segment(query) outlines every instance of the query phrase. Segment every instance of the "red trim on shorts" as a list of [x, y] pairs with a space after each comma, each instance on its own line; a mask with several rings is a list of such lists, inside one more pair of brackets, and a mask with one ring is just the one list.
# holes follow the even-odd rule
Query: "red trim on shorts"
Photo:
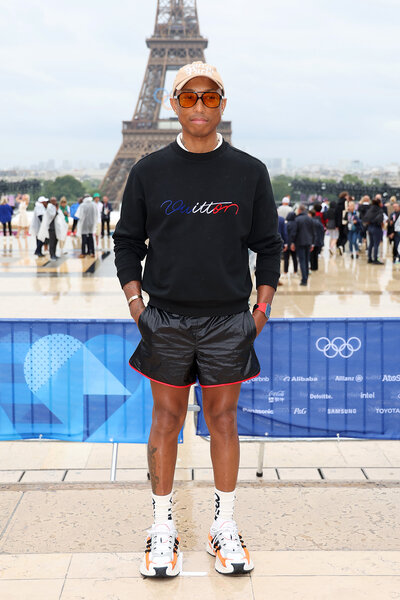
[[134, 367], [129, 363], [128, 363], [131, 368], [140, 374], [144, 376], [150, 380], [173, 388], [178, 388], [178, 389], [190, 387], [190, 386], [195, 384], [196, 382], [183, 386], [178, 386], [159, 381], [146, 375]]
[[219, 387], [227, 385], [233, 385], [238, 383], [242, 383], [246, 381], [248, 381], [260, 375], [261, 370], [258, 373], [251, 377], [244, 380], [234, 382], [230, 383], [222, 384], [208, 385], [204, 385], [200, 384], [201, 387], [204, 388]]

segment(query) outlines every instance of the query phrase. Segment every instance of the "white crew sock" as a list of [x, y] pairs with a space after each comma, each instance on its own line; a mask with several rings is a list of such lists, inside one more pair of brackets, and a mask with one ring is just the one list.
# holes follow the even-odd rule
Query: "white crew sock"
[[156, 495], [152, 493], [152, 498], [154, 521], [155, 524], [164, 523], [168, 523], [173, 524], [172, 513], [172, 493], [165, 495]]
[[234, 520], [234, 511], [235, 497], [236, 489], [231, 492], [224, 492], [214, 488], [215, 510], [214, 521], [212, 525], [212, 529], [218, 529], [221, 524], [226, 521], [230, 521]]

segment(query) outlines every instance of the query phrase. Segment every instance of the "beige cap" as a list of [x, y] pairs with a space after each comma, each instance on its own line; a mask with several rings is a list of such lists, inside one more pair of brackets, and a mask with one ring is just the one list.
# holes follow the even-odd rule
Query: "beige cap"
[[184, 85], [193, 78], [201, 76], [207, 77], [215, 82], [224, 94], [224, 85], [222, 79], [217, 70], [216, 67], [200, 61], [197, 61], [190, 64], [185, 65], [178, 71], [173, 84], [172, 96], [174, 96], [176, 91], [181, 90]]

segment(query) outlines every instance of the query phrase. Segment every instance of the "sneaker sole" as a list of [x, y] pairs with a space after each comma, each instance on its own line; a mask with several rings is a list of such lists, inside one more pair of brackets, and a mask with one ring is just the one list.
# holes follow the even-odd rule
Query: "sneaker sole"
[[140, 572], [144, 577], [161, 578], [171, 578], [175, 577], [179, 575], [181, 570], [180, 567], [180, 561], [178, 556], [178, 559], [174, 569], [171, 569], [169, 565], [157, 567], [153, 567], [148, 570], [143, 562], [140, 566]]
[[207, 552], [216, 559], [215, 566], [215, 570], [221, 574], [228, 575], [239, 575], [248, 573], [254, 569], [254, 565], [251, 559], [248, 564], [246, 560], [238, 562], [233, 562], [227, 561], [228, 566], [224, 567], [213, 549], [208, 541], [206, 548]]

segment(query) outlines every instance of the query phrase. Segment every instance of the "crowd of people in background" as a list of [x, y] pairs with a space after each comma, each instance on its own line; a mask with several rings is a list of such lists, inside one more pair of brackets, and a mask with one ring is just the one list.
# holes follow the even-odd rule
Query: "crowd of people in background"
[[307, 285], [310, 270], [318, 270], [318, 258], [324, 246], [326, 237], [329, 241], [329, 256], [344, 255], [347, 251], [353, 261], [359, 259], [361, 251], [366, 252], [368, 264], [384, 265], [379, 254], [384, 233], [386, 230], [388, 242], [392, 244], [392, 262], [400, 261], [400, 205], [395, 195], [385, 204], [380, 193], [372, 199], [365, 194], [358, 203], [348, 192], [344, 191], [339, 194], [338, 200], [311, 201], [308, 205], [299, 203], [292, 207], [289, 196], [284, 197], [278, 209], [279, 231], [283, 240], [283, 273], [288, 274], [290, 259], [293, 264], [293, 271], [297, 275], [299, 265], [301, 274], [300, 285]]
[[[18, 194], [16, 197], [12, 196], [8, 197], [4, 195], [0, 200], [0, 222], [3, 228], [3, 236], [7, 235], [11, 236], [13, 235], [12, 224], [13, 220], [17, 229], [16, 233], [16, 237], [24, 236], [27, 237], [29, 225], [29, 219], [27, 213], [28, 205], [29, 207], [30, 198], [29, 194]], [[14, 215], [17, 208], [17, 212], [14, 219]]]
[[35, 257], [45, 257], [44, 252], [49, 252], [50, 260], [54, 260], [67, 253], [64, 248], [68, 234], [81, 239], [81, 253], [78, 257], [95, 256], [95, 249], [99, 244], [99, 239], [111, 235], [110, 222], [112, 207], [107, 196], [101, 197], [99, 193], [95, 193], [91, 197], [88, 193], [70, 206], [65, 195], [60, 198], [41, 196], [36, 200], [31, 220], [27, 213], [30, 200], [29, 194], [19, 195], [15, 197], [2, 197], [0, 201], [0, 220], [2, 224], [4, 237], [13, 235], [13, 227], [17, 226], [16, 237], [26, 237], [30, 235], [36, 237]]
[[[366, 253], [368, 264], [383, 265], [380, 254], [384, 231], [392, 248], [392, 263], [400, 261], [400, 203], [394, 195], [385, 204], [380, 193], [372, 199], [365, 194], [358, 203], [348, 192], [342, 191], [336, 201], [323, 199], [292, 205], [289, 196], [284, 197], [278, 209], [279, 229], [283, 242], [283, 273], [288, 275], [291, 262], [296, 275], [300, 267], [300, 285], [307, 286], [310, 271], [317, 271], [319, 256], [327, 240], [331, 258], [348, 252], [352, 260], [358, 260], [362, 251]], [[100, 238], [111, 236], [110, 223], [112, 207], [107, 196], [101, 197], [98, 192], [92, 195], [86, 195], [69, 205], [66, 197], [39, 197], [35, 204], [31, 221], [27, 214], [30, 198], [28, 193], [14, 197], [2, 197], [0, 201], [0, 219], [4, 237], [13, 235], [13, 225], [16, 237], [36, 236], [35, 256], [42, 257], [47, 250], [52, 261], [65, 254], [65, 244], [68, 234], [81, 240], [80, 258], [93, 257]], [[254, 268], [254, 257], [250, 257], [250, 265]]]

